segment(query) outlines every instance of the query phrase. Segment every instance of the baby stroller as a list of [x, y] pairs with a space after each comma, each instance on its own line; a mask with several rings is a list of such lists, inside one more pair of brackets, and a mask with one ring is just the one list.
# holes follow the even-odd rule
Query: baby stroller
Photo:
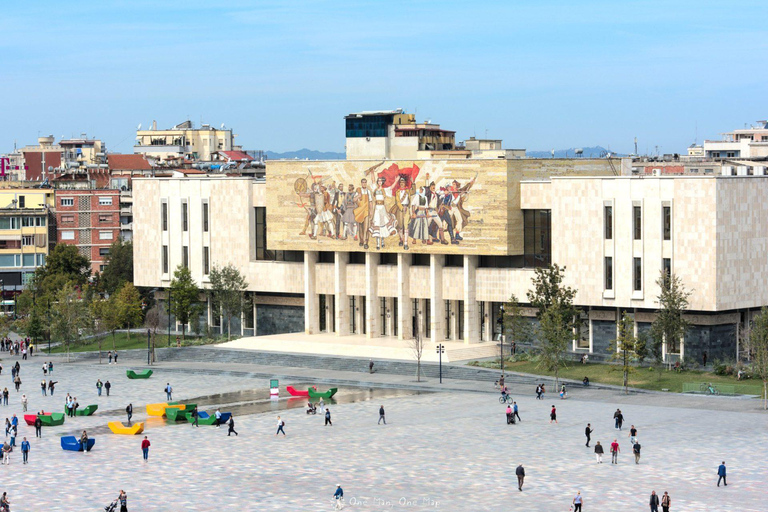
[[118, 501], [116, 500], [104, 507], [104, 510], [107, 512], [113, 512], [117, 509]]
[[315, 415], [317, 412], [317, 408], [315, 404], [310, 402], [307, 406], [306, 413], [308, 415], [310, 414]]

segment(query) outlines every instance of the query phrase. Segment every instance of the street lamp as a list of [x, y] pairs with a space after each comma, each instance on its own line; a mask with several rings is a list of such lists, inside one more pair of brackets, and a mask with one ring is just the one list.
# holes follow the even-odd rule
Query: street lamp
[[147, 352], [148, 350], [147, 357], [147, 365], [151, 365], [150, 357], [151, 353], [150, 344], [151, 330], [147, 328]]
[[499, 324], [500, 330], [500, 367], [503, 378], [504, 375], [504, 362], [503, 358], [504, 350], [503, 348], [504, 344], [504, 323], [503, 319], [504, 315], [504, 306], [502, 303], [500, 306], [500, 315], [497, 321], [498, 326]]
[[436, 347], [436, 351], [439, 355], [439, 382], [442, 383], [442, 355], [444, 352], [445, 348], [443, 344], [438, 344]]

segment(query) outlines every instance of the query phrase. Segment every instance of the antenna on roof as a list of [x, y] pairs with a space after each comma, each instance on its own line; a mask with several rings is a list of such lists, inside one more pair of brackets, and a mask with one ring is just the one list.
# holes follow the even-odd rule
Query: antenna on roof
[[137, 127], [137, 131], [141, 130], [142, 125], [140, 122]]

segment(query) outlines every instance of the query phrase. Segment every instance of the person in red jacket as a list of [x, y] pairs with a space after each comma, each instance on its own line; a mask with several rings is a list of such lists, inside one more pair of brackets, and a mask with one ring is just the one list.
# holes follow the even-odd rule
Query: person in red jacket
[[144, 438], [142, 441], [141, 446], [143, 454], [143, 458], [145, 462], [148, 462], [148, 455], [151, 444], [146, 435]]

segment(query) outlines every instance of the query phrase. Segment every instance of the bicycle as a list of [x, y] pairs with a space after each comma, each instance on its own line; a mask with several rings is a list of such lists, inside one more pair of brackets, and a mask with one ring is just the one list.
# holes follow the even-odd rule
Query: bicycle
[[720, 391], [716, 388], [713, 386], [711, 385], [707, 387], [706, 391], [705, 391], [707, 395], [719, 395], [720, 393]]
[[503, 395], [499, 397], [499, 403], [503, 404], [507, 403], [511, 404], [513, 403], [513, 399], [511, 395], [507, 394], [508, 395]]

